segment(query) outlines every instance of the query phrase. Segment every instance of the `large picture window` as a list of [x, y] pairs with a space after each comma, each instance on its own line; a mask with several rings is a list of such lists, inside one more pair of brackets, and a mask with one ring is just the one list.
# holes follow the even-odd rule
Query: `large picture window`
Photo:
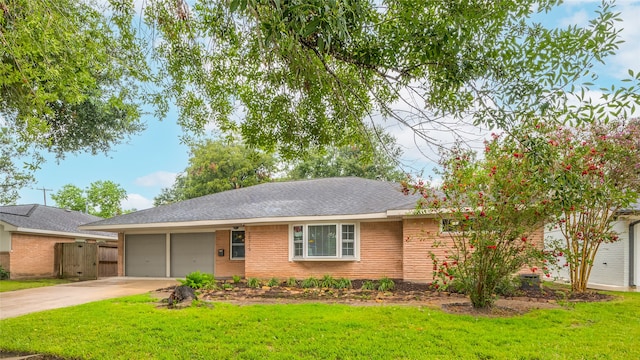
[[357, 254], [356, 241], [356, 224], [296, 224], [291, 227], [292, 254], [293, 259], [335, 259], [354, 260]]
[[231, 257], [229, 257], [233, 260], [240, 260], [245, 258], [245, 230], [232, 230], [231, 233]]

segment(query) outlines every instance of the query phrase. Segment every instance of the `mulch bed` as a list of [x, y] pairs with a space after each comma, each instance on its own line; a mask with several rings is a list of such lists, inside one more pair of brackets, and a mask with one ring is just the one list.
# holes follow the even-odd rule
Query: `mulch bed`
[[[556, 308], [563, 304], [574, 302], [595, 301], [607, 301], [613, 299], [613, 296], [594, 292], [588, 292], [580, 294], [573, 294], [566, 288], [549, 288], [545, 287], [519, 290], [509, 296], [500, 296], [493, 307], [486, 309], [474, 309], [465, 295], [453, 292], [436, 291], [430, 284], [406, 282], [395, 279], [395, 288], [391, 291], [364, 290], [360, 289], [365, 280], [352, 280], [352, 289], [312, 288], [288, 287], [283, 283], [273, 287], [263, 286], [257, 289], [248, 287], [244, 281], [239, 283], [226, 282], [227, 288], [222, 289], [222, 283], [217, 290], [201, 290], [197, 299], [208, 302], [222, 301], [240, 305], [285, 303], [319, 302], [345, 304], [360, 306], [391, 305], [403, 305], [439, 307], [450, 313], [465, 314], [484, 316], [512, 316], [526, 313], [532, 309], [545, 308]], [[157, 290], [166, 296], [173, 288]]]

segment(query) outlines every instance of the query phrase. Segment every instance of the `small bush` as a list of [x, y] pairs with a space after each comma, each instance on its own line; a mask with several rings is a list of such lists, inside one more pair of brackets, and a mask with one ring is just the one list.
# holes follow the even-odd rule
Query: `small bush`
[[380, 291], [390, 291], [394, 289], [395, 288], [395, 284], [393, 280], [388, 278], [389, 277], [384, 277], [379, 280], [378, 289]]
[[495, 289], [495, 294], [503, 296], [513, 296], [517, 293], [520, 288], [521, 284], [519, 277], [516, 276], [512, 277], [508, 277], [504, 279], [498, 283]]
[[369, 280], [367, 280], [363, 282], [361, 286], [361, 290], [374, 290], [377, 288], [377, 284], [373, 281]]
[[232, 278], [234, 284], [239, 284], [242, 278], [241, 276], [237, 275], [233, 275]]
[[6, 270], [1, 266], [0, 267], [0, 280], [4, 280], [9, 279], [10, 273], [10, 272]]
[[298, 286], [298, 282], [297, 281], [294, 277], [290, 277], [286, 282], [287, 286], [292, 287], [296, 287]]
[[311, 277], [304, 279], [301, 283], [301, 287], [304, 288], [315, 288], [319, 287], [320, 283], [319, 280], [313, 277]]
[[273, 277], [268, 281], [267, 286], [272, 287], [279, 286], [280, 282], [277, 278]]
[[186, 276], [185, 280], [177, 279], [181, 284], [197, 290], [200, 289], [205, 288], [208, 286], [215, 285], [215, 277], [211, 274], [203, 273], [199, 271], [196, 271], [191, 273]]
[[233, 289], [233, 285], [226, 283], [222, 285], [222, 288], [226, 290], [229, 289]]
[[247, 286], [251, 288], [260, 288], [261, 284], [258, 278], [252, 277], [247, 280]]
[[336, 284], [336, 283], [335, 279], [330, 275], [326, 274], [328, 275], [324, 275], [322, 279], [320, 281], [320, 287], [325, 288], [334, 288]]
[[341, 279], [337, 280], [335, 285], [337, 289], [348, 289], [352, 288], [352, 284], [350, 279], [346, 278], [339, 278]]

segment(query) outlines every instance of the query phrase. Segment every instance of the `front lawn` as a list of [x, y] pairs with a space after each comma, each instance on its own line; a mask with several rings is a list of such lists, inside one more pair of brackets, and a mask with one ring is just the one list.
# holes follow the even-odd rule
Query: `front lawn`
[[582, 303], [556, 310], [536, 310], [524, 315], [508, 318], [491, 318], [448, 314], [433, 308], [405, 306], [358, 306], [304, 303], [296, 304], [239, 306], [223, 303], [205, 304], [179, 310], [160, 309], [148, 294], [102, 301], [74, 307], [43, 312], [0, 321], [0, 350], [52, 354], [63, 357], [89, 359], [261, 359], [266, 358], [289, 359], [348, 359], [352, 358], [395, 359], [582, 359], [587, 358], [640, 359], [640, 293], [620, 294], [618, 299], [610, 302]]
[[0, 292], [12, 291], [17, 290], [55, 285], [68, 283], [72, 281], [65, 279], [36, 279], [34, 280], [0, 280]]

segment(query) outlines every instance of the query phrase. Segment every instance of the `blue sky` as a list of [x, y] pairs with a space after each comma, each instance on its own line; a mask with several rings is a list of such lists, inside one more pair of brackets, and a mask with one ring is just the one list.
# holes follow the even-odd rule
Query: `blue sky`
[[[21, 190], [18, 202], [22, 204], [35, 203], [44, 204], [43, 191], [38, 189], [43, 187], [54, 191], [47, 191], [47, 205], [55, 205], [49, 194], [58, 190], [65, 184], [73, 184], [82, 188], [88, 187], [90, 183], [100, 180], [111, 180], [125, 188], [129, 196], [122, 204], [125, 209], [135, 208], [139, 210], [152, 206], [154, 196], [160, 193], [161, 188], [171, 186], [176, 175], [186, 167], [189, 158], [188, 147], [180, 143], [181, 128], [175, 122], [175, 112], [168, 114], [166, 119], [159, 121], [150, 114], [142, 117], [148, 127], [145, 131], [131, 138], [127, 143], [117, 146], [107, 155], [69, 155], [59, 162], [51, 157], [35, 174], [37, 183]], [[618, 79], [624, 76], [629, 68], [640, 72], [640, 1], [628, 1], [618, 1], [617, 10], [621, 12], [624, 21], [622, 36], [625, 41], [617, 55], [607, 61], [607, 66], [601, 74], [603, 79]], [[551, 25], [586, 24], [599, 2], [574, 0], [566, 2], [551, 15], [546, 17], [544, 21]], [[399, 144], [405, 148], [404, 160], [414, 168], [423, 169], [428, 173], [433, 166], [420, 153], [419, 149], [422, 145], [416, 143], [410, 130], [395, 126], [388, 126], [388, 131], [395, 135]], [[480, 131], [477, 136], [485, 136]]]

